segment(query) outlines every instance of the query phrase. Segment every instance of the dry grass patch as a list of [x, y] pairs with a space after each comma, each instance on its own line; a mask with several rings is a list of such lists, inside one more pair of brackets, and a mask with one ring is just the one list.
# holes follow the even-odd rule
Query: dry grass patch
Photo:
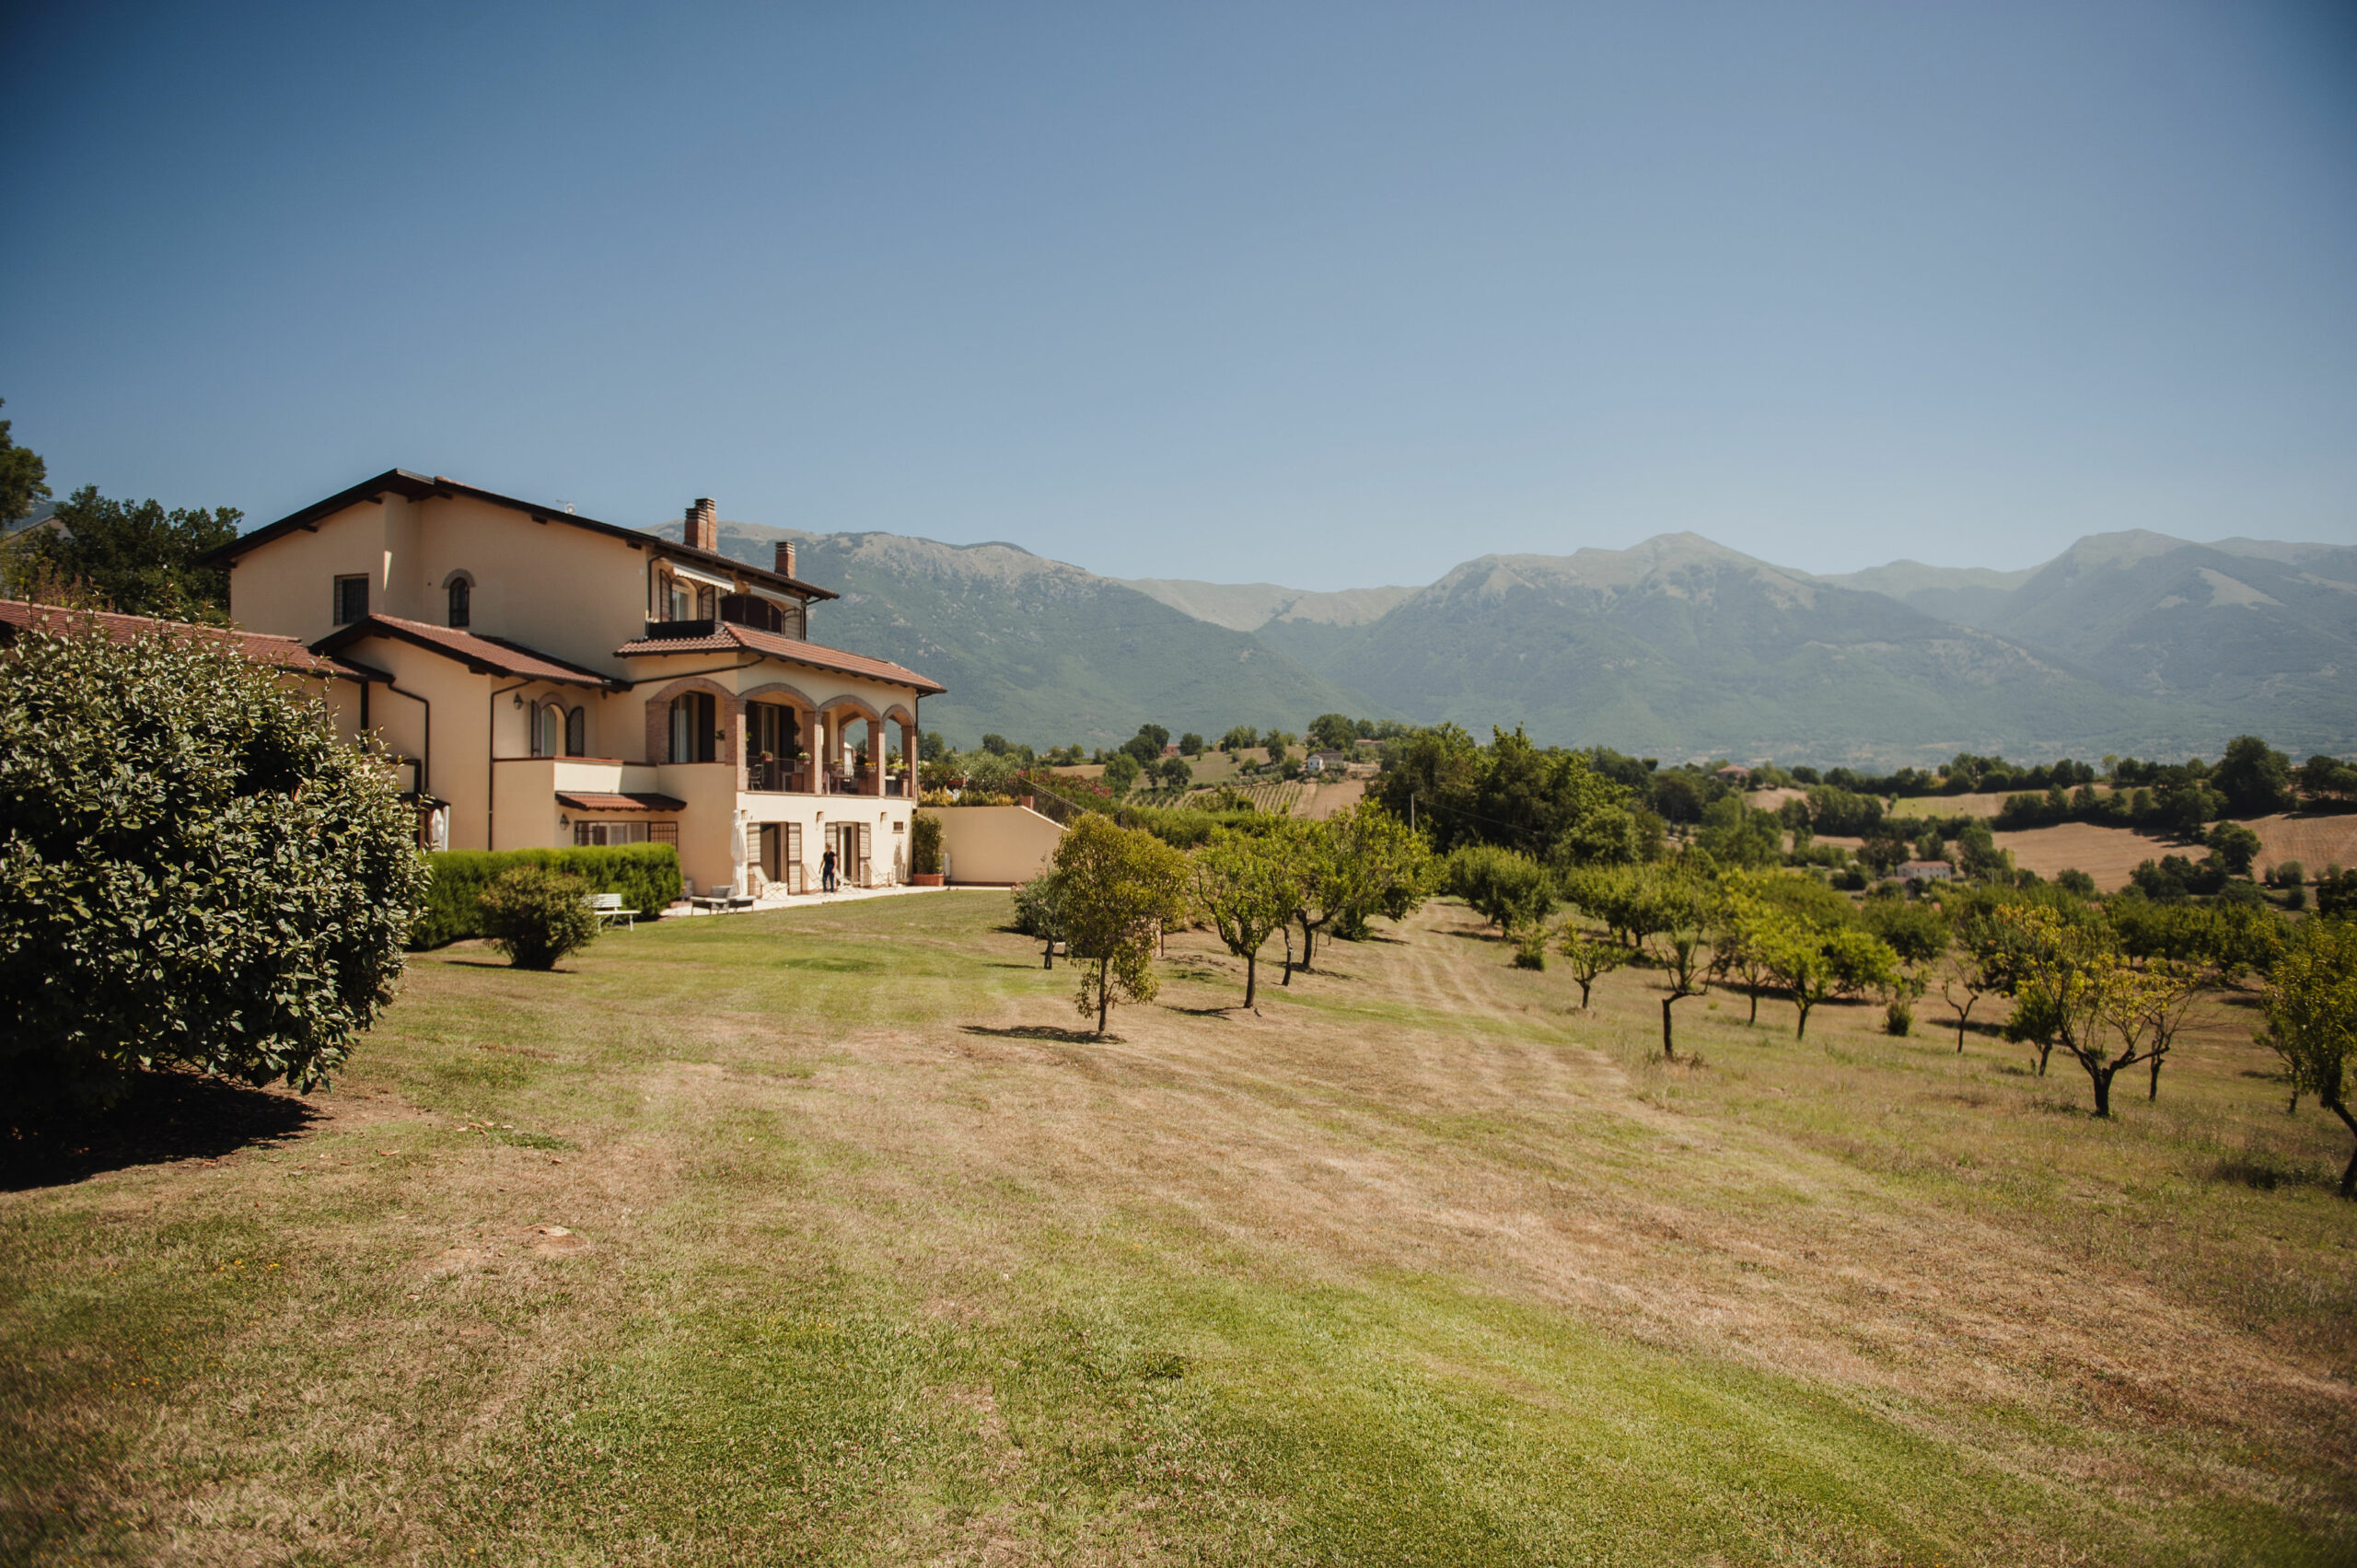
[[34, 1561], [554, 1562], [1774, 1562], [1847, 1563], [2344, 1561], [2352, 1547], [2357, 1224], [2316, 1180], [2341, 1135], [2312, 1113], [2287, 1119], [2242, 1006], [2212, 1007], [2148, 1105], [2091, 1124], [2084, 1083], [2027, 1075], [2011, 1047], [1879, 1035], [1880, 1009], [1821, 1009], [1804, 1045], [1773, 999], [1755, 1030], [1722, 994], [1680, 1005], [1681, 1063], [1657, 1060], [1652, 971], [1609, 975], [1585, 1014], [1567, 976], [1515, 970], [1462, 909], [1440, 905], [1383, 941], [1326, 946], [1322, 966], [1242, 1013], [1237, 964], [1197, 936], [1174, 937], [1165, 996], [1090, 1039], [1030, 942], [995, 930], [1004, 900], [963, 894], [687, 923], [601, 939], [568, 975], [528, 975], [433, 954], [317, 1121], [205, 1162], [134, 1159], [0, 1199], [7, 1555]]

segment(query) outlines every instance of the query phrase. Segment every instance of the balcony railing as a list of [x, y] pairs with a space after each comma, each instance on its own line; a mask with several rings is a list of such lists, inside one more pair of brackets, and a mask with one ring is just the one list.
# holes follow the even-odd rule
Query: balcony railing
[[754, 761], [748, 764], [748, 790], [761, 792], [809, 793], [808, 770], [805, 764], [774, 760], [768, 761]]

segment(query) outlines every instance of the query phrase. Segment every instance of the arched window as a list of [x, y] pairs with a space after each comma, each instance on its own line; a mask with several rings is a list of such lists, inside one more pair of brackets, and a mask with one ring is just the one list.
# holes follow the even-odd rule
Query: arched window
[[563, 709], [555, 703], [536, 707], [533, 713], [532, 755], [536, 757], [549, 757], [560, 755], [564, 722]]
[[470, 625], [471, 612], [471, 580], [461, 575], [452, 576], [447, 585], [447, 624], [452, 628], [466, 628]]
[[578, 757], [586, 754], [586, 709], [576, 705], [566, 713], [564, 722], [564, 751], [567, 756]]

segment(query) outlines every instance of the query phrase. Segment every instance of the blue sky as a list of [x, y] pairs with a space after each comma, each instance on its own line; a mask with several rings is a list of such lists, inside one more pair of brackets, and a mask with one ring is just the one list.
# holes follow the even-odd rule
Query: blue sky
[[1820, 572], [1893, 559], [2022, 566], [2084, 533], [2124, 528], [2357, 542], [2357, 7], [2288, 4], [1744, 4], [1434, 6], [52, 6], [11, 20], [13, 223], [0, 259], [0, 398], [59, 483], [273, 517], [396, 463], [645, 525], [704, 494], [746, 521], [1014, 542], [1104, 572], [1333, 587], [1426, 581], [1475, 554], [1624, 545], [1674, 528]]

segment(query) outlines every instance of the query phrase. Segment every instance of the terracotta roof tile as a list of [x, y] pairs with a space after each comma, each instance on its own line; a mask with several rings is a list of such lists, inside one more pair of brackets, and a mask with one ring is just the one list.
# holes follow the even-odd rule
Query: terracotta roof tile
[[711, 635], [686, 639], [643, 638], [624, 644], [615, 651], [624, 656], [656, 654], [702, 653], [740, 648], [830, 671], [859, 676], [913, 689], [924, 694], [941, 694], [947, 689], [918, 673], [897, 664], [735, 623], [722, 622]]
[[507, 640], [381, 614], [372, 614], [311, 645], [315, 652], [334, 653], [369, 637], [388, 637], [429, 649], [465, 663], [477, 673], [493, 673], [562, 683], [604, 687], [611, 684], [610, 677]]
[[303, 673], [315, 673], [365, 680], [389, 680], [383, 672], [310, 650], [296, 638], [110, 612], [82, 610], [0, 598], [0, 642], [10, 641], [18, 630], [38, 629], [68, 635], [86, 627], [122, 641], [143, 635], [183, 635], [226, 643], [249, 660]]

